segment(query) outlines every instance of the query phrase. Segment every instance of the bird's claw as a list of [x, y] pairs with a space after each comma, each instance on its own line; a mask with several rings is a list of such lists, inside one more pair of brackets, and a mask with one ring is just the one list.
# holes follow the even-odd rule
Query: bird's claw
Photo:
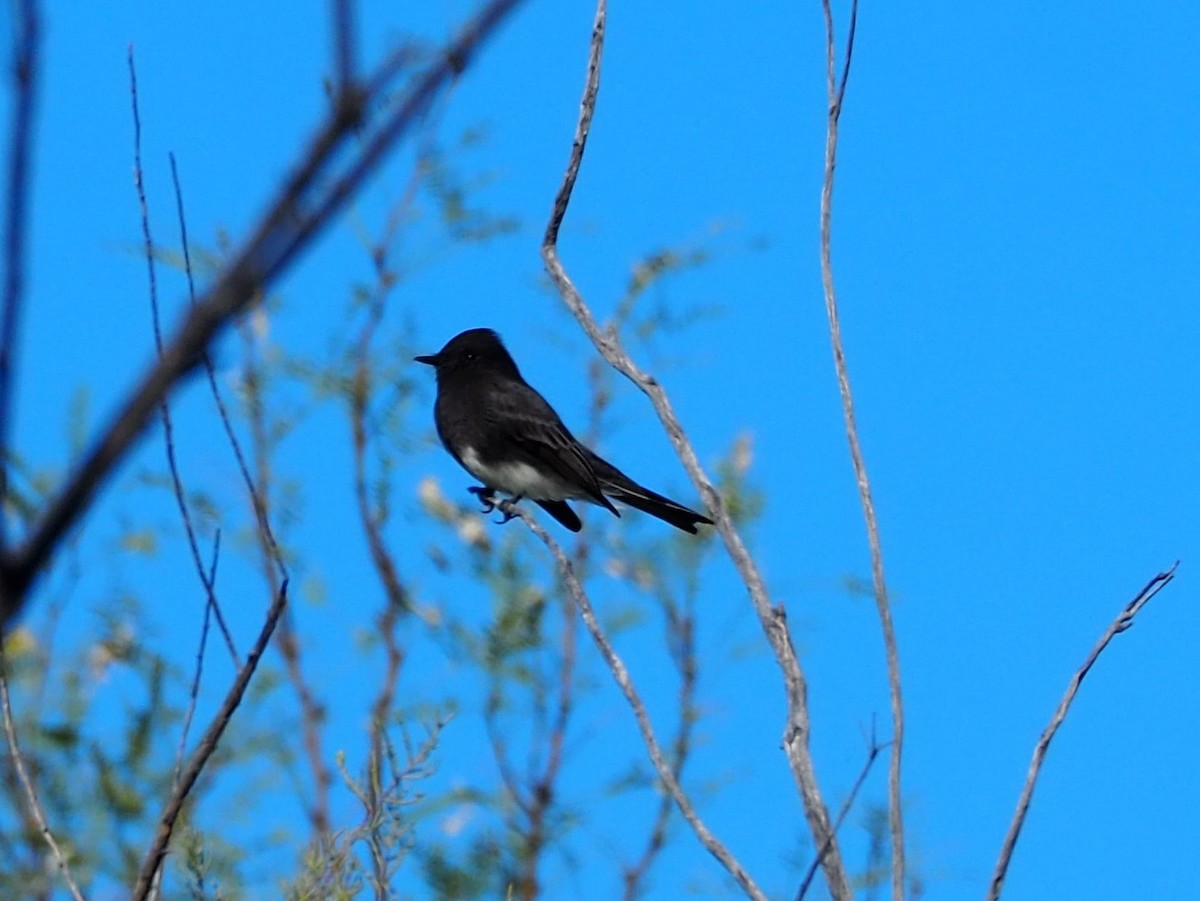
[[497, 498], [495, 489], [488, 486], [470, 486], [467, 491], [477, 496], [482, 506], [481, 512], [485, 514], [498, 510], [503, 514], [502, 518], [493, 522], [502, 525], [520, 516], [515, 505], [522, 498]]
[[501, 500], [494, 506], [503, 513], [503, 518], [496, 521], [496, 524], [503, 525], [514, 519], [520, 517], [516, 505], [519, 498]]
[[498, 504], [494, 489], [488, 486], [472, 486], [467, 489], [470, 493], [476, 495], [482, 505], [482, 513], [489, 513], [496, 509]]

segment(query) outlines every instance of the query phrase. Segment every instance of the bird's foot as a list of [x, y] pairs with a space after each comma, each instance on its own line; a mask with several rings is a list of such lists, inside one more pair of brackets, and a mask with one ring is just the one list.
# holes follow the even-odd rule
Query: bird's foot
[[516, 505], [522, 498], [518, 496], [511, 498], [497, 498], [496, 489], [489, 486], [470, 486], [467, 491], [477, 496], [482, 506], [481, 512], [485, 514], [498, 510], [504, 515], [500, 520], [495, 520], [496, 524], [504, 524], [519, 516]]
[[470, 486], [467, 491], [477, 496], [482, 505], [482, 512], [486, 514], [492, 512], [500, 505], [496, 497], [495, 489], [489, 486]]
[[495, 522], [502, 525], [510, 521], [515, 518], [519, 518], [519, 515], [516, 504], [521, 500], [521, 496], [519, 495], [513, 498], [499, 500], [494, 506], [503, 513], [503, 518]]

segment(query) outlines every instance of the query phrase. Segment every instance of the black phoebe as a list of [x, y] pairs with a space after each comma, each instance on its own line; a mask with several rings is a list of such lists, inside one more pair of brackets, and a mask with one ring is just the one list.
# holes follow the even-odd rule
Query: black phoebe
[[450, 340], [438, 354], [415, 357], [416, 361], [435, 366], [437, 379], [436, 428], [443, 445], [464, 469], [484, 483], [470, 490], [481, 498], [487, 512], [496, 507], [495, 491], [504, 491], [515, 499], [531, 498], [570, 531], [580, 531], [581, 521], [566, 500], [586, 500], [620, 515], [606, 495], [659, 518], [680, 529], [695, 534], [697, 523], [713, 524], [709, 518], [641, 486], [580, 443], [566, 427], [547, 401], [522, 378], [517, 366], [494, 330], [479, 328], [465, 331]]

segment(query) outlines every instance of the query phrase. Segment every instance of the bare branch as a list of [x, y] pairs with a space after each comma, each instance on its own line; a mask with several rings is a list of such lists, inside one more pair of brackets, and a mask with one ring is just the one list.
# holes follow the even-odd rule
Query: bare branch
[[836, 71], [837, 48], [830, 0], [822, 0], [826, 30], [826, 65], [828, 110], [824, 175], [820, 205], [820, 257], [822, 280], [836, 375], [841, 398], [849, 450], [859, 492], [871, 556], [874, 594], [885, 648], [892, 720], [892, 734], [889, 773], [889, 820], [892, 863], [891, 870], [892, 896], [895, 901], [903, 901], [906, 868], [902, 801], [901, 768], [904, 733], [904, 720], [900, 662], [885, 577], [882, 548], [869, 478], [858, 435], [853, 398], [841, 333], [831, 254], [831, 215], [840, 119], [849, 75], [857, 24], [857, 0], [851, 2], [850, 21], [841, 76]]
[[161, 815], [154, 838], [139, 870], [132, 897], [136, 901], [146, 898], [154, 882], [155, 874], [166, 854], [175, 823], [192, 789], [219, 742], [234, 713], [238, 707], [279, 620], [287, 605], [287, 582], [285, 581], [268, 611], [261, 631], [244, 664], [239, 671], [223, 702], [176, 783]]
[[[165, 396], [158, 407], [163, 427], [165, 452], [175, 500], [184, 528], [194, 567], [206, 593], [207, 606], [215, 617], [235, 668], [241, 665], [234, 641], [221, 611], [213, 584], [207, 574], [207, 569], [201, 558], [199, 545], [176, 456], [173, 422], [168, 401]], [[137, 77], [132, 44], [127, 53], [134, 134], [134, 179], [140, 212], [144, 254], [147, 265], [149, 294], [156, 351], [161, 356], [163, 351], [153, 242], [151, 233], [141, 154], [141, 123], [138, 100]]]
[[712, 833], [700, 818], [663, 755], [643, 703], [623, 662], [600, 627], [593, 608], [569, 558], [558, 543], [541, 527], [533, 516], [518, 505], [506, 501], [502, 505], [503, 510], [521, 518], [526, 525], [547, 547], [555, 557], [561, 577], [583, 620], [615, 680], [632, 709], [652, 763], [667, 791], [675, 801], [681, 813], [701, 843], [720, 863], [748, 896], [759, 901], [766, 901], [766, 896], [739, 862]]
[[[203, 671], [204, 658], [210, 626], [210, 608], [206, 606], [201, 628], [188, 704], [185, 713], [176, 754], [175, 772], [173, 778], [173, 787], [179, 783], [188, 737], [198, 701]], [[215, 582], [220, 551], [220, 540], [221, 534], [219, 530], [215, 533], [211, 565], [209, 571], [209, 580]]]
[[1179, 561], [1170, 568], [1154, 576], [1133, 599], [1129, 601], [1102, 635], [1071, 680], [1057, 708], [1036, 744], [1024, 786], [1018, 801], [1015, 813], [1003, 843], [987, 896], [988, 901], [998, 901], [1015, 846], [1029, 808], [1036, 783], [1051, 741], [1064, 721], [1085, 677], [1114, 637], [1131, 627], [1136, 616], [1158, 592], [1173, 580]]
[[[0, 498], [6, 505], [8, 494], [9, 438], [12, 427], [13, 364], [16, 351], [17, 333], [24, 291], [25, 251], [28, 200], [30, 192], [29, 175], [33, 138], [33, 116], [37, 93], [40, 38], [40, 23], [36, 0], [21, 0], [12, 4], [15, 14], [13, 53], [13, 101], [10, 134], [5, 233], [5, 276], [2, 317], [0, 321]], [[6, 512], [0, 508], [0, 547], [7, 547]]]
[[720, 496], [706, 474], [661, 385], [653, 376], [638, 367], [622, 346], [614, 330], [603, 331], [564, 268], [557, 249], [557, 239], [579, 171], [597, 100], [606, 16], [605, 0], [599, 0], [593, 29], [585, 87], [567, 170], [555, 200], [543, 241], [542, 254], [545, 267], [561, 297], [606, 362], [631, 380], [650, 400], [672, 444], [711, 514], [728, 552], [746, 586], [767, 639], [783, 673], [788, 711], [783, 741], [793, 775], [802, 798], [805, 814], [817, 847], [830, 841], [830, 851], [822, 862], [832, 895], [839, 900], [853, 897], [815, 774], [809, 746], [810, 722], [805, 678], [787, 628], [784, 608], [772, 606], [764, 582]]
[[32, 781], [27, 771], [17, 739], [11, 707], [7, 673], [7, 662], [0, 651], [0, 702], [10, 757], [25, 796], [28, 807], [27, 811], [33, 818], [54, 859], [55, 863], [75, 901], [83, 901], [83, 897], [72, 877], [67, 860], [49, 828], [45, 814]]
[[[305, 674], [301, 658], [301, 644], [293, 613], [289, 610], [282, 616], [275, 648], [283, 659], [286, 673], [296, 693], [301, 712], [301, 729], [305, 754], [313, 775], [314, 799], [307, 812], [317, 841], [325, 839], [330, 831], [329, 790], [332, 783], [332, 773], [323, 753], [322, 735], [327, 719], [327, 709]], [[270, 520], [272, 492], [272, 443], [264, 400], [264, 378], [256, 354], [257, 340], [249, 320], [243, 320], [239, 325], [246, 353], [242, 376], [244, 401], [251, 434], [251, 447], [255, 470], [254, 482], [264, 519]], [[260, 529], [256, 533], [262, 574], [270, 597], [276, 597], [282, 584], [277, 561], [279, 550], [268, 533]]]
[[[96, 491], [143, 430], [151, 414], [170, 390], [202, 361], [203, 354], [217, 334], [280, 276], [384, 158], [387, 151], [412, 128], [447, 84], [461, 73], [484, 42], [521, 0], [492, 0], [460, 33], [414, 83], [376, 132], [362, 144], [342, 175], [331, 179], [328, 171], [347, 138], [354, 132], [360, 110], [341, 103], [327, 118], [256, 229], [189, 314], [160, 357], [127, 398], [111, 424], [96, 441], [47, 508], [22, 546], [4, 560], [0, 602], [0, 633], [25, 603], [28, 587], [53, 554], [64, 533], [83, 515]], [[372, 97], [367, 92], [353, 107], [365, 105]]]
[[[210, 391], [227, 439], [236, 461], [255, 517], [258, 533], [268, 544], [281, 580], [288, 578], [287, 568], [271, 527], [265, 506], [256, 487], [240, 442], [234, 429], [230, 415], [218, 382], [210, 354], [205, 350], [202, 355], [202, 362], [209, 385]], [[196, 302], [195, 284], [188, 237], [184, 201], [175, 157], [172, 152], [169, 156], [180, 234], [181, 246], [188, 286], [189, 301], [194, 306]]]
[[[873, 720], [867, 755], [862, 767], [834, 822], [833, 831], [835, 835], [839, 831], [879, 754], [890, 743], [879, 743], [876, 738], [874, 722]], [[806, 895], [824, 856], [828, 853], [830, 845], [828, 842], [821, 847], [808, 868], [797, 892], [796, 901], [801, 901]]]

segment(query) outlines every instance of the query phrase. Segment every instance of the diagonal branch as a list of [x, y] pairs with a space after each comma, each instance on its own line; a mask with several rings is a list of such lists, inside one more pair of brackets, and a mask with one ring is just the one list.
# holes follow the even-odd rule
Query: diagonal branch
[[710, 830], [699, 816], [663, 754], [644, 706], [628, 671], [600, 626], [590, 602], [570, 559], [560, 546], [537, 522], [529, 512], [514, 504], [506, 504], [506, 511], [520, 517], [526, 525], [547, 547], [555, 557], [561, 577], [585, 624], [614, 678], [632, 709], [652, 763], [662, 782], [703, 847], [711, 853], [733, 878], [747, 895], [757, 901], [766, 901], [766, 896], [739, 862]]
[[158, 828], [139, 870], [137, 880], [131, 896], [135, 901], [142, 901], [150, 891], [157, 871], [165, 857], [174, 826], [193, 787], [217, 747], [224, 732], [240, 703], [279, 620], [287, 605], [288, 584], [285, 580], [267, 613], [265, 622], [255, 643], [238, 673], [221, 706], [176, 782], [160, 817]]
[[1050, 744], [1064, 720], [1087, 674], [1114, 637], [1131, 627], [1137, 614], [1159, 591], [1172, 581], [1179, 564], [1177, 560], [1170, 568], [1154, 576], [1133, 599], [1129, 601], [1102, 635], [1072, 679], [1054, 714], [1036, 744], [1024, 786], [1018, 801], [1015, 813], [1003, 843], [987, 896], [988, 901], [998, 901], [1014, 849], [1030, 805], [1034, 789]]
[[[877, 742], [875, 731], [875, 726], [873, 720], [867, 755], [862, 767], [833, 824], [833, 831], [835, 835], [840, 829], [853, 806], [856, 799], [879, 754], [889, 744]], [[823, 858], [828, 852], [830, 846], [828, 842], [818, 850], [802, 880], [796, 896], [796, 901], [801, 901], [805, 898]]]
[[[368, 77], [373, 91], [343, 92], [252, 235], [190, 312], [159, 358], [125, 400], [111, 424], [100, 435], [43, 514], [22, 546], [4, 558], [0, 586], [0, 633], [25, 604], [28, 588], [53, 554], [64, 534], [82, 517], [99, 487], [129, 450], [164, 397], [202, 361], [205, 350], [224, 328], [275, 282], [379, 164], [395, 143], [409, 132], [440, 93], [468, 66], [485, 39], [489, 37], [522, 0], [491, 0], [415, 81], [373, 134], [365, 139], [340, 175], [328, 171], [360, 122], [362, 109], [388, 85]], [[391, 59], [382, 63], [380, 69], [395, 70]]]
[[[208, 574], [208, 570], [201, 557], [198, 540], [177, 459], [174, 435], [174, 424], [168, 399], [164, 397], [159, 406], [167, 462], [175, 500], [183, 525], [194, 567], [206, 594], [206, 621], [210, 612], [214, 615], [225, 642], [235, 668], [242, 664], [218, 601], [214, 585]], [[148, 287], [156, 352], [162, 354], [162, 337], [158, 295], [157, 277], [141, 154], [141, 120], [139, 108], [137, 76], [133, 48], [131, 44], [127, 53], [134, 134], [134, 180], [139, 207], [143, 240], [143, 251], [147, 266]]]
[[606, 362], [628, 378], [650, 399], [671, 443], [715, 521], [718, 530], [750, 596], [761, 625], [783, 675], [788, 708], [783, 742], [816, 847], [831, 846], [822, 863], [831, 894], [840, 900], [853, 897], [842, 859], [817, 780], [809, 745], [810, 725], [806, 681], [787, 627], [785, 609], [772, 605], [764, 582], [722, 500], [704, 470], [661, 384], [651, 375], [638, 367], [622, 346], [615, 331], [602, 329], [562, 265], [556, 242], [579, 171], [596, 105], [606, 19], [606, 0], [599, 0], [591, 41], [586, 80], [572, 148], [564, 180], [556, 196], [543, 241], [542, 254], [545, 267], [561, 297]]
[[832, 203], [839, 134], [839, 123], [849, 76], [857, 25], [858, 0], [852, 0], [843, 66], [839, 77], [836, 70], [836, 41], [830, 0], [822, 0], [826, 31], [826, 71], [828, 110], [824, 174], [820, 204], [820, 261], [823, 287], [836, 375], [842, 403], [848, 445], [860, 497], [871, 558], [874, 595], [885, 648], [892, 720], [892, 733], [889, 772], [889, 817], [891, 853], [892, 901], [903, 901], [906, 868], [901, 783], [901, 768], [904, 734], [904, 716], [899, 655], [885, 577], [882, 547], [870, 483], [858, 434], [853, 398], [841, 333], [831, 254], [831, 229]]

